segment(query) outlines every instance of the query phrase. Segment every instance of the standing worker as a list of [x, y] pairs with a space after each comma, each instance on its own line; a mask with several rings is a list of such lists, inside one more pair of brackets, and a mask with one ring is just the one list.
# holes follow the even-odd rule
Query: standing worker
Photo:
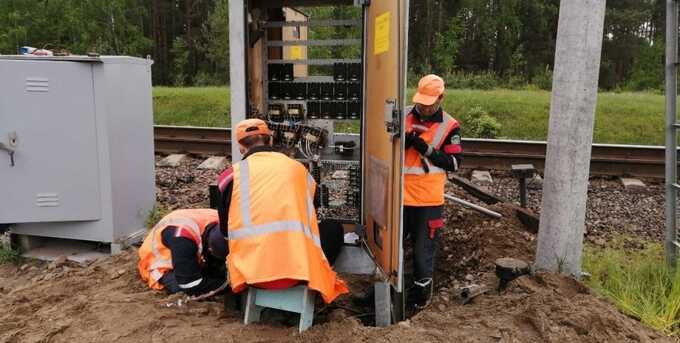
[[433, 272], [440, 234], [439, 230], [445, 225], [442, 218], [442, 206], [444, 202], [445, 184], [447, 180], [447, 172], [453, 172], [458, 169], [461, 161], [460, 155], [462, 151], [460, 129], [459, 123], [441, 108], [445, 87], [443, 78], [435, 75], [426, 75], [419, 81], [417, 93], [413, 97], [414, 106], [410, 110], [406, 117], [404, 177], [404, 233], [410, 237], [414, 248], [414, 283], [409, 295], [409, 302], [417, 308], [423, 308], [429, 304], [433, 293]]
[[164, 217], [159, 223], [154, 226], [147, 236], [138, 252], [139, 256], [138, 270], [142, 278], [150, 288], [158, 290], [166, 288], [169, 293], [183, 292], [193, 296], [204, 294], [217, 289], [225, 283], [226, 279], [225, 261], [227, 253], [227, 242], [219, 227], [218, 212], [212, 209], [183, 209], [174, 211]]
[[303, 284], [318, 292], [326, 303], [332, 302], [337, 296], [348, 292], [347, 288], [332, 269], [322, 250], [315, 208], [313, 204], [316, 182], [301, 163], [273, 150], [272, 134], [265, 122], [258, 119], [247, 119], [237, 124], [236, 137], [243, 155], [243, 160], [224, 171], [217, 180], [222, 199], [218, 208], [222, 230], [229, 233], [229, 253], [227, 262], [230, 284], [233, 292], [237, 293], [249, 286], [268, 289], [284, 289]]

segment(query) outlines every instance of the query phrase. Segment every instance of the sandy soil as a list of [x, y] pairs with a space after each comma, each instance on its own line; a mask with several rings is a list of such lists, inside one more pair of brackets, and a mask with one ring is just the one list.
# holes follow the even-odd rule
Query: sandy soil
[[[224, 309], [221, 299], [177, 305], [179, 297], [151, 291], [144, 286], [136, 274], [136, 251], [132, 249], [120, 255], [83, 266], [56, 263], [48, 264], [34, 261], [18, 265], [0, 264], [0, 342], [185, 342], [189, 340], [212, 342], [466, 342], [658, 342], [672, 341], [617, 311], [611, 304], [592, 293], [578, 281], [553, 274], [541, 274], [523, 277], [514, 281], [500, 295], [496, 290], [497, 282], [493, 273], [493, 261], [499, 257], [514, 257], [531, 261], [535, 244], [534, 237], [523, 229], [514, 217], [508, 215], [501, 221], [490, 220], [468, 210], [452, 207], [447, 209], [447, 223], [438, 260], [437, 281], [437, 294], [432, 305], [405, 322], [385, 328], [366, 327], [361, 321], [366, 315], [366, 309], [351, 306], [354, 302], [349, 296], [330, 306], [317, 306], [316, 324], [301, 336], [289, 321], [271, 320], [253, 326], [243, 326], [238, 312]], [[474, 283], [490, 290], [466, 305], [461, 305], [457, 298], [457, 288]], [[368, 281], [352, 279], [353, 295], [360, 295]], [[494, 206], [495, 210], [508, 214], [511, 210], [503, 206]]]

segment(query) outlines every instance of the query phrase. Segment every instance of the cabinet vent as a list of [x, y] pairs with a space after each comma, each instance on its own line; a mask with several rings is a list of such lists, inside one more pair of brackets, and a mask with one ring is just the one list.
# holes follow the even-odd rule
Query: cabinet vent
[[55, 207], [59, 206], [59, 195], [55, 193], [43, 193], [41, 194], [37, 194], [36, 197], [36, 206], [41, 207]]
[[32, 77], [28, 77], [30, 78], [26, 78], [26, 91], [32, 93], [44, 93], [49, 91], [49, 80], [46, 78]]

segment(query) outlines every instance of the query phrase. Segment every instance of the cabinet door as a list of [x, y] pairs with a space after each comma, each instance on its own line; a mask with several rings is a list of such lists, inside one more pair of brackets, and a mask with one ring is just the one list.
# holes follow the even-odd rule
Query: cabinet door
[[0, 60], [0, 142], [10, 146], [10, 138], [15, 137], [13, 166], [8, 152], [0, 148], [0, 223], [12, 223], [95, 220], [101, 218], [98, 153], [98, 142], [94, 104], [92, 63]]
[[406, 71], [408, 0], [373, 0], [365, 10], [365, 42], [364, 51], [365, 71], [364, 75], [365, 87], [365, 106], [363, 128], [363, 146], [365, 147], [363, 159], [364, 177], [364, 202], [363, 220], [367, 227], [368, 245], [377, 263], [389, 278], [396, 291], [402, 291], [403, 261], [402, 236], [402, 177], [403, 133], [399, 130], [387, 128], [386, 124], [393, 111], [398, 119], [393, 124], [398, 127], [404, 102]]

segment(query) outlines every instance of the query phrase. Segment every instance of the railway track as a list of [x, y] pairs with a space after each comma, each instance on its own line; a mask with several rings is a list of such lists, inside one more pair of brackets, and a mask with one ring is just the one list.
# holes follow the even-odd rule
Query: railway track
[[[665, 148], [657, 146], [646, 146], [595, 144], [592, 148], [591, 164], [590, 168], [593, 175], [632, 176], [641, 177], [664, 178]], [[509, 170], [512, 164], [530, 163], [540, 170], [544, 168], [546, 148], [546, 142], [505, 140], [469, 139], [463, 139], [464, 154], [464, 167], [469, 168], [478, 168], [500, 170]], [[184, 127], [171, 126], [154, 126], [155, 149], [157, 153], [188, 153], [202, 155], [230, 155], [231, 149], [231, 130], [222, 128]]]

